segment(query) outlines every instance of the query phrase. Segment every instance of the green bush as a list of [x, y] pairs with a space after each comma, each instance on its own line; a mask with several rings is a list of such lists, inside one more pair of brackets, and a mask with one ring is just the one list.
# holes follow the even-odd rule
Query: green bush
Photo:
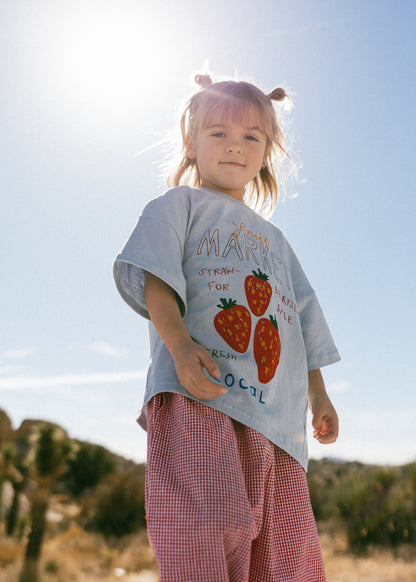
[[57, 561], [55, 560], [49, 560], [45, 565], [45, 572], [48, 574], [58, 575], [59, 571], [59, 565]]
[[113, 455], [104, 447], [84, 442], [79, 442], [77, 452], [73, 459], [68, 462], [68, 471], [65, 479], [72, 494], [78, 496], [86, 490], [94, 487], [106, 476], [115, 471], [115, 463]]
[[384, 468], [368, 467], [349, 474], [341, 481], [336, 495], [339, 513], [346, 526], [349, 548], [355, 553], [364, 553], [371, 546], [380, 546], [394, 549], [403, 544], [416, 542], [415, 519], [415, 496], [411, 494], [411, 485], [403, 471], [397, 468]]
[[144, 500], [144, 479], [145, 473], [144, 466], [139, 465], [116, 474], [109, 475], [95, 488], [91, 511], [90, 528], [101, 533], [106, 536], [113, 536], [120, 537], [134, 532], [146, 526]]
[[307, 475], [310, 498], [315, 518], [318, 521], [323, 521], [331, 519], [337, 516], [338, 514], [334, 493], [339, 483], [340, 475], [340, 469], [338, 464], [324, 459], [320, 461], [312, 460], [309, 463], [309, 467]]

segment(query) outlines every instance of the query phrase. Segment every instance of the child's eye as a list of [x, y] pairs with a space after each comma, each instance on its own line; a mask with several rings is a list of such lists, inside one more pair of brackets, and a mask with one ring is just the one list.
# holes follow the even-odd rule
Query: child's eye
[[216, 132], [211, 135], [214, 137], [225, 137], [225, 133], [223, 132]]
[[255, 136], [251, 135], [247, 135], [246, 138], [247, 140], [252, 141], [259, 141]]

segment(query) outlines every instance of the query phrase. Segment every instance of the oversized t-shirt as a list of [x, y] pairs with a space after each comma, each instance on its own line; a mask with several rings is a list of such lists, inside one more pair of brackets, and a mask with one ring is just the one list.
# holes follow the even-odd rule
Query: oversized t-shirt
[[[183, 320], [192, 338], [210, 352], [222, 375], [218, 381], [228, 389], [226, 394], [201, 402], [260, 432], [295, 458], [306, 468], [307, 462], [306, 421], [308, 402], [308, 371], [339, 361], [339, 355], [314, 292], [289, 244], [279, 229], [239, 200], [214, 190], [179, 186], [147, 204], [133, 232], [114, 262], [114, 274], [117, 287], [124, 300], [140, 315], [149, 318], [144, 298], [145, 271], [152, 273], [164, 281], [176, 292]], [[176, 392], [198, 400], [180, 385], [172, 357], [151, 322], [149, 322], [151, 361], [148, 372], [141, 423], [146, 428], [146, 403], [158, 392]]]

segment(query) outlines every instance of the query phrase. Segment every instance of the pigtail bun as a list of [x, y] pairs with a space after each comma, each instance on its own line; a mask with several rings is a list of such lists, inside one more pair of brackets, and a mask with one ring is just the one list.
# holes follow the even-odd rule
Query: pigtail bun
[[271, 100], [278, 101], [283, 101], [287, 95], [286, 94], [285, 90], [282, 88], [276, 88], [271, 91], [268, 96]]
[[208, 75], [196, 75], [195, 77], [195, 81], [201, 88], [205, 89], [212, 85], [213, 83], [211, 77]]

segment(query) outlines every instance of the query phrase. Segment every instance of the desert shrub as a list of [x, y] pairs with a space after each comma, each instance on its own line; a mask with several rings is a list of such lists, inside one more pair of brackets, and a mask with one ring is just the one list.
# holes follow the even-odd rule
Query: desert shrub
[[94, 497], [90, 501], [91, 507], [89, 508], [90, 516], [88, 527], [107, 536], [121, 536], [135, 532], [146, 525], [145, 518], [144, 495], [144, 467], [139, 465], [116, 474], [109, 475], [95, 488]]
[[340, 472], [339, 465], [333, 462], [326, 460], [317, 461], [310, 460], [307, 476], [310, 497], [315, 519], [318, 521], [328, 520], [337, 516], [338, 512], [334, 494], [340, 478]]
[[85, 442], [80, 442], [75, 456], [68, 464], [68, 471], [65, 479], [72, 494], [78, 496], [87, 489], [95, 487], [104, 477], [115, 471], [115, 462], [113, 456], [108, 450], [101, 446], [92, 444]]
[[336, 495], [339, 512], [346, 526], [349, 548], [356, 553], [363, 553], [371, 546], [379, 546], [391, 548], [396, 548], [402, 544], [416, 542], [415, 517], [415, 498], [411, 494], [411, 483], [398, 468], [384, 468], [368, 467], [346, 475], [339, 485]]
[[46, 562], [45, 567], [45, 572], [49, 574], [58, 575], [59, 571], [59, 565], [57, 561], [55, 560], [50, 560]]

